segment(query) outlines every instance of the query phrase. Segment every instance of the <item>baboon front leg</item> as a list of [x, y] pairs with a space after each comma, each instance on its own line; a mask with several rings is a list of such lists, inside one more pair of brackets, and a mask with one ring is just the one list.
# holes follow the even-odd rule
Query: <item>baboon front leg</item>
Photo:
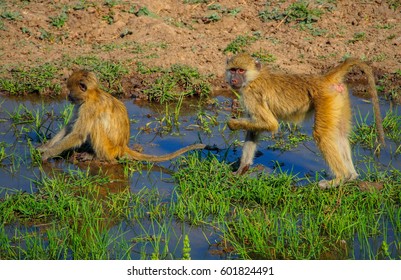
[[68, 129], [64, 128], [57, 133], [54, 137], [38, 147], [37, 146], [38, 151], [43, 152], [48, 149], [50, 148], [62, 139], [63, 139], [66, 134], [67, 130]]
[[265, 101], [252, 101], [257, 104], [256, 108], [251, 107], [247, 108], [249, 118], [231, 119], [228, 122], [228, 127], [232, 130], [237, 130], [241, 129], [249, 131], [267, 131], [274, 132], [278, 130], [279, 126], [278, 121], [274, 115], [264, 102]]
[[237, 174], [241, 175], [245, 173], [253, 163], [253, 161], [257, 145], [258, 138], [260, 133], [259, 132], [251, 131], [247, 131], [246, 134], [245, 142], [243, 148], [239, 169], [233, 174]]
[[80, 146], [85, 142], [86, 138], [84, 135], [72, 132], [68, 134], [63, 138], [57, 142], [56, 142], [48, 148], [43, 150], [42, 153], [42, 160], [45, 161], [49, 158], [59, 155], [64, 151], [69, 150], [67, 149], [75, 148]]

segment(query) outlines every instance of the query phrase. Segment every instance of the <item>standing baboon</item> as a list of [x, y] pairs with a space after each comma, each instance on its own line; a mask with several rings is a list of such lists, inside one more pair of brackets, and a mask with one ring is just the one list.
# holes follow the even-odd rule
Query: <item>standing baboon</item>
[[303, 75], [274, 73], [247, 54], [240, 54], [228, 59], [226, 69], [226, 80], [232, 88], [240, 93], [243, 106], [249, 118], [229, 119], [228, 125], [231, 130], [243, 129], [247, 131], [241, 162], [237, 174], [243, 174], [253, 162], [258, 137], [261, 131], [277, 131], [279, 127], [278, 119], [293, 122], [301, 122], [310, 111], [315, 110], [315, 119], [313, 135], [316, 142], [325, 159], [335, 176], [331, 181], [322, 180], [318, 184], [323, 188], [340, 185], [338, 184], [358, 177], [352, 161], [350, 144], [348, 139], [351, 128], [351, 110], [348, 90], [343, 78], [353, 66], [358, 66], [364, 71], [368, 78], [370, 94], [372, 98], [379, 141], [384, 145], [384, 135], [378, 99], [372, 70], [368, 65], [357, 59], [348, 59], [340, 65], [323, 75]]

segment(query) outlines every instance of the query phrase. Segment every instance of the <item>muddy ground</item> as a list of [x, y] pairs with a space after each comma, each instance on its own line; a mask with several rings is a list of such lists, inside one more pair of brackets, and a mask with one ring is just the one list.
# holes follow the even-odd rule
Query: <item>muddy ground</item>
[[[378, 79], [385, 77], [392, 83], [390, 88], [400, 89], [401, 49], [401, 6], [399, 0], [364, 0], [354, 1], [332, 0], [300, 1], [265, 1], [159, 0], [145, 1], [103, 0], [96, 1], [74, 0], [33, 1], [13, 0], [0, 2], [0, 63], [3, 75], [17, 66], [29, 67], [47, 62], [56, 63], [66, 57], [76, 57], [84, 55], [94, 55], [103, 59], [128, 61], [132, 66], [131, 79], [136, 76], [134, 64], [138, 61], [144, 61], [146, 65], [166, 67], [179, 63], [195, 67], [203, 74], [212, 74], [214, 88], [224, 87], [224, 64], [231, 51], [226, 49], [239, 35], [248, 39], [248, 43], [239, 49], [262, 55], [275, 68], [291, 72], [316, 73], [329, 68], [348, 56], [360, 57], [374, 67]], [[295, 14], [293, 4], [308, 3], [306, 14]], [[67, 65], [60, 65], [60, 79], [65, 79], [71, 72]], [[143, 50], [134, 52], [133, 44]], [[147, 53], [144, 48], [152, 49], [151, 54]], [[133, 88], [127, 84], [126, 92]]]

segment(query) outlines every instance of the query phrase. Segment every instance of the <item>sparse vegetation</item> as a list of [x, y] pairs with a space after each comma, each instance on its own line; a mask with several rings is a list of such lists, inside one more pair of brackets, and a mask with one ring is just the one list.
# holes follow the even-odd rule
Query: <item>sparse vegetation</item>
[[400, 1], [396, 0], [387, 0], [387, 2], [390, 8], [394, 9], [392, 10], [397, 10], [401, 5]]
[[104, 20], [110, 25], [114, 23], [114, 13], [113, 11], [109, 11], [109, 13], [103, 16], [102, 17], [103, 21]]
[[254, 42], [259, 39], [259, 38], [258, 34], [256, 34], [251, 36], [249, 35], [240, 35], [235, 38], [223, 51], [223, 53], [227, 54], [228, 53], [236, 54], [245, 50], [246, 46], [247, 47]]
[[54, 40], [55, 39], [53, 34], [43, 28], [40, 28], [40, 36], [39, 34], [38, 39], [43, 40], [50, 41], [48, 42], [53, 42]]
[[211, 0], [183, 0], [183, 3], [188, 4], [196, 4], [207, 3]]
[[151, 16], [154, 14], [146, 7], [142, 7], [134, 14], [137, 16]]
[[215, 22], [220, 20], [221, 18], [217, 13], [213, 13], [211, 14], [206, 16], [205, 19], [208, 22]]
[[88, 9], [86, 8], [96, 5], [93, 2], [85, 0], [79, 0], [75, 2], [74, 3], [72, 7], [75, 10], [83, 10]]
[[319, 5], [319, 8], [310, 8], [310, 1], [296, 1], [283, 10], [277, 7], [271, 8], [269, 4], [263, 11], [259, 12], [259, 17], [263, 22], [271, 21], [275, 21], [279, 22], [279, 25], [284, 24], [288, 24], [293, 23], [297, 25], [300, 30], [305, 30], [309, 32], [312, 36], [322, 36], [328, 33], [328, 31], [314, 26], [313, 24], [319, 20], [322, 15], [326, 11], [321, 8], [331, 10], [331, 6], [327, 6]]
[[261, 50], [261, 51], [253, 53], [252, 52], [252, 56], [256, 58], [260, 61], [263, 62], [272, 63], [276, 61], [276, 57], [272, 54], [271, 54], [266, 51]]
[[50, 17], [49, 16], [51, 25], [57, 28], [62, 28], [65, 24], [68, 19], [68, 14], [64, 11], [62, 12], [58, 16], [52, 17]]
[[270, 135], [266, 136], [265, 140], [270, 140], [272, 144], [268, 146], [268, 149], [284, 151], [288, 151], [294, 149], [300, 144], [306, 141], [311, 141], [312, 137], [303, 132], [298, 126], [294, 125], [287, 124], [281, 123], [280, 126], [280, 131], [276, 134], [274, 136]]
[[216, 4], [212, 4], [208, 5], [208, 10], [212, 10], [217, 11], [223, 15], [226, 14], [233, 16], [236, 16], [239, 12], [240, 14], [241, 8], [227, 9], [229, 8], [224, 7], [220, 4], [218, 3], [214, 3]]
[[5, 11], [1, 13], [1, 18], [11, 21], [21, 20], [22, 18], [21, 14], [18, 12], [9, 11]]
[[362, 41], [366, 39], [366, 33], [364, 32], [356, 32], [351, 40], [348, 41], [348, 43], [352, 43], [353, 44], [357, 42]]
[[259, 17], [260, 17], [262, 21], [268, 21], [272, 20], [277, 21], [281, 21], [287, 24], [293, 22], [298, 23], [309, 24], [317, 21], [324, 12], [323, 10], [315, 8], [309, 8], [309, 2], [305, 1], [296, 1], [283, 11], [278, 8], [273, 8], [268, 7], [264, 10], [259, 13]]

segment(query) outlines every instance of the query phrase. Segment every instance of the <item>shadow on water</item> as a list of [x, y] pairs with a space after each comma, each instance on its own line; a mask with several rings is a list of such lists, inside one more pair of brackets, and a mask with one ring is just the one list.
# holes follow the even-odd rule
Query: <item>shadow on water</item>
[[[215, 147], [212, 152], [222, 161], [233, 163], [239, 160], [242, 151], [238, 142], [244, 139], [244, 132], [230, 132], [225, 126], [225, 122], [231, 115], [231, 96], [219, 95], [211, 103], [200, 105], [197, 100], [186, 100], [179, 109], [176, 104], [167, 106], [129, 100], [123, 101], [127, 107], [131, 121], [131, 147], [138, 143], [144, 153], [159, 155], [172, 152], [182, 147], [199, 142]], [[42, 172], [32, 160], [30, 146], [39, 146], [38, 139], [32, 136], [32, 128], [37, 117], [47, 118], [49, 131], [53, 137], [52, 131], [58, 131], [63, 122], [60, 116], [69, 105], [65, 100], [44, 100], [37, 98], [14, 98], [2, 97], [0, 108], [0, 144], [6, 156], [0, 160], [0, 197], [15, 190], [30, 192], [36, 191], [33, 181], [41, 177]], [[313, 141], [308, 140], [288, 151], [272, 148], [273, 139], [260, 142], [254, 164], [263, 166], [266, 171], [277, 167], [302, 177], [319, 173], [328, 169]], [[121, 192], [128, 186], [131, 193], [139, 193], [144, 189], [157, 189], [167, 204], [172, 195], [174, 184], [171, 174], [175, 169], [174, 161], [147, 166], [126, 175], [120, 167], [103, 167], [102, 172], [106, 169], [106, 173], [111, 174], [118, 180], [100, 193]], [[168, 242], [177, 246], [177, 252], [182, 251], [182, 234], [188, 234], [191, 241], [191, 258], [196, 259], [219, 259], [225, 256], [217, 253], [211, 244], [220, 239], [219, 233], [210, 228], [195, 227], [172, 220], [167, 223], [172, 233]], [[395, 144], [390, 143], [373, 162], [365, 162], [365, 157], [372, 156], [372, 151], [355, 145], [353, 149], [355, 163], [358, 169], [363, 171], [375, 165], [380, 169], [392, 168], [401, 169], [401, 161], [394, 154]], [[111, 228], [111, 232], [123, 229], [124, 235], [119, 237], [135, 240], [139, 244], [144, 232], [156, 236], [160, 230], [161, 224], [154, 224], [151, 220], [143, 219], [140, 224], [124, 220], [107, 225]], [[48, 174], [55, 171], [64, 172], [76, 169], [88, 169], [86, 165], [77, 165], [61, 159], [43, 167]], [[359, 98], [352, 97], [353, 112], [360, 112], [353, 115], [366, 116], [372, 109], [371, 104]], [[152, 245], [148, 243], [144, 248], [136, 245], [135, 241], [131, 258], [141, 258]], [[363, 250], [359, 249], [360, 243], [355, 241], [355, 258], [369, 258]], [[313, 118], [304, 123], [302, 130], [310, 136], [313, 123]], [[100, 168], [91, 167], [92, 174], [99, 174]], [[388, 105], [382, 105], [382, 115], [389, 109]], [[388, 235], [395, 234], [389, 228]], [[372, 113], [366, 118], [373, 118]], [[52, 121], [48, 114], [54, 116]]]

